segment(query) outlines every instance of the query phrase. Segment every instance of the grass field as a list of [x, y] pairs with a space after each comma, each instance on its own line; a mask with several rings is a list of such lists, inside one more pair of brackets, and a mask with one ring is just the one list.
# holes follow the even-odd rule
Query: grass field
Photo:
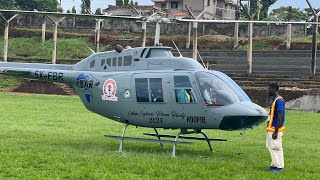
[[[124, 153], [118, 153], [119, 141], [103, 138], [104, 134], [120, 135], [123, 125], [109, 120], [90, 112], [84, 108], [78, 97], [19, 94], [0, 93], [0, 179], [276, 179], [320, 179], [320, 137], [319, 133], [320, 121], [320, 114], [294, 111], [288, 111], [286, 123], [287, 130], [284, 136], [284, 147], [286, 167], [284, 172], [276, 175], [263, 170], [271, 164], [269, 154], [265, 147], [265, 134], [263, 126], [247, 131], [241, 136], [238, 131], [229, 132], [214, 130], [205, 130], [211, 138], [226, 138], [228, 142], [213, 142], [216, 153], [210, 153], [205, 142], [196, 142], [192, 145], [177, 145], [177, 157], [171, 158], [172, 145], [165, 145], [164, 150], [157, 144], [124, 141]], [[127, 131], [128, 136], [142, 137], [142, 132], [154, 132], [150, 129], [129, 127]], [[165, 131], [160, 132], [174, 134], [178, 131]]]
[[[41, 42], [41, 38], [37, 37], [31, 38], [10, 38], [9, 43], [8, 56], [15, 58], [23, 58], [27, 57], [29, 58], [52, 59], [52, 40], [48, 40], [44, 43]], [[57, 44], [57, 60], [71, 59], [75, 60], [84, 58], [91, 54], [90, 50], [86, 46], [86, 44], [92, 48], [95, 47], [89, 42], [88, 38], [71, 38], [69, 39], [59, 38]], [[3, 46], [0, 46], [0, 55], [3, 56]], [[3, 44], [3, 38], [4, 37], [0, 36], [0, 44]], [[106, 50], [103, 47], [102, 50]]]
[[4, 91], [14, 88], [18, 87], [22, 82], [24, 80], [21, 78], [14, 77], [2, 75], [0, 73], [0, 92], [3, 91]]

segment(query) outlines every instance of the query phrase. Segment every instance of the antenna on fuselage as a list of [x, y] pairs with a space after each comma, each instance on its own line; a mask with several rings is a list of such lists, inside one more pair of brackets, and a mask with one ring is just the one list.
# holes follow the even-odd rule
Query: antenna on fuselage
[[197, 53], [205, 69], [208, 69], [208, 66], [206, 66], [198, 50]]
[[96, 52], [90, 48], [86, 43], [85, 45], [92, 53], [93, 54]]
[[173, 39], [172, 41], [173, 43], [178, 52], [180, 56], [178, 57], [183, 57], [179, 49]]

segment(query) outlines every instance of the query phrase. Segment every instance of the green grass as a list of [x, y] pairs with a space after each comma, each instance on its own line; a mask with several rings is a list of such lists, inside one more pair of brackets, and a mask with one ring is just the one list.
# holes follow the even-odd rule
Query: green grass
[[[77, 97], [21, 94], [12, 94], [0, 93], [0, 179], [275, 179], [320, 179], [319, 159], [320, 155], [320, 138], [319, 131], [320, 121], [319, 114], [293, 111], [288, 111], [286, 123], [287, 131], [284, 136], [285, 170], [282, 174], [277, 175], [263, 170], [268, 167], [270, 162], [269, 154], [265, 147], [265, 134], [263, 126], [248, 131], [242, 136], [236, 131], [229, 132], [214, 130], [205, 130], [210, 137], [227, 138], [228, 142], [213, 142], [216, 153], [210, 153], [205, 142], [196, 142], [192, 145], [177, 145], [177, 158], [171, 158], [172, 145], [165, 145], [165, 149], [161, 149], [158, 144], [125, 141], [123, 153], [118, 153], [119, 141], [102, 137], [106, 134], [120, 135], [123, 125], [107, 119], [86, 110]], [[143, 132], [153, 132], [152, 129], [128, 127], [127, 135], [141, 137]], [[177, 131], [162, 131], [162, 133], [176, 133]]]
[[[311, 43], [312, 41], [312, 37], [314, 36], [311, 35], [309, 35], [305, 37], [295, 38], [292, 39], [292, 42], [306, 42]], [[317, 43], [319, 43], [320, 41], [320, 34], [318, 35], [317, 36]]]
[[12, 77], [8, 76], [0, 75], [0, 91], [2, 91], [18, 87], [21, 83], [24, 80], [21, 78]]
[[[8, 56], [14, 58], [31, 58], [52, 59], [52, 40], [48, 40], [43, 43], [41, 42], [41, 38], [37, 37], [31, 38], [9, 38], [9, 45]], [[94, 49], [87, 38], [72, 38], [70, 39], [58, 38], [57, 45], [57, 60], [70, 59], [76, 59], [83, 58], [88, 56], [92, 53], [86, 46], [86, 44]], [[3, 46], [0, 46], [0, 56], [3, 56]], [[0, 44], [3, 44], [3, 37], [0, 36]]]

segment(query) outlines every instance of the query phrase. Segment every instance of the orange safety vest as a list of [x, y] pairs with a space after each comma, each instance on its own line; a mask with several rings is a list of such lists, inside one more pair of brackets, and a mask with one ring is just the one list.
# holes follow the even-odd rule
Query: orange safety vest
[[[273, 102], [269, 112], [269, 120], [266, 128], [267, 132], [273, 132], [275, 131], [275, 127], [273, 126], [272, 125], [274, 120], [275, 106], [277, 100], [280, 99], [284, 99], [280, 96], [278, 96]], [[282, 126], [278, 129], [278, 132], [283, 132], [285, 130], [285, 126], [284, 125]]]

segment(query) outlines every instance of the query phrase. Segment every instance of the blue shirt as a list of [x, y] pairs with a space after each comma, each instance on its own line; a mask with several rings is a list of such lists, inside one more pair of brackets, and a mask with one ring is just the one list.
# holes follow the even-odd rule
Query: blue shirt
[[[276, 101], [275, 105], [274, 116], [272, 124], [273, 127], [277, 127], [276, 126], [278, 119], [278, 112], [282, 112], [283, 113], [282, 120], [280, 126], [281, 128], [284, 124], [285, 118], [285, 103], [283, 99], [281, 98], [280, 98]], [[273, 100], [274, 102], [274, 99], [277, 97], [274, 97]]]

